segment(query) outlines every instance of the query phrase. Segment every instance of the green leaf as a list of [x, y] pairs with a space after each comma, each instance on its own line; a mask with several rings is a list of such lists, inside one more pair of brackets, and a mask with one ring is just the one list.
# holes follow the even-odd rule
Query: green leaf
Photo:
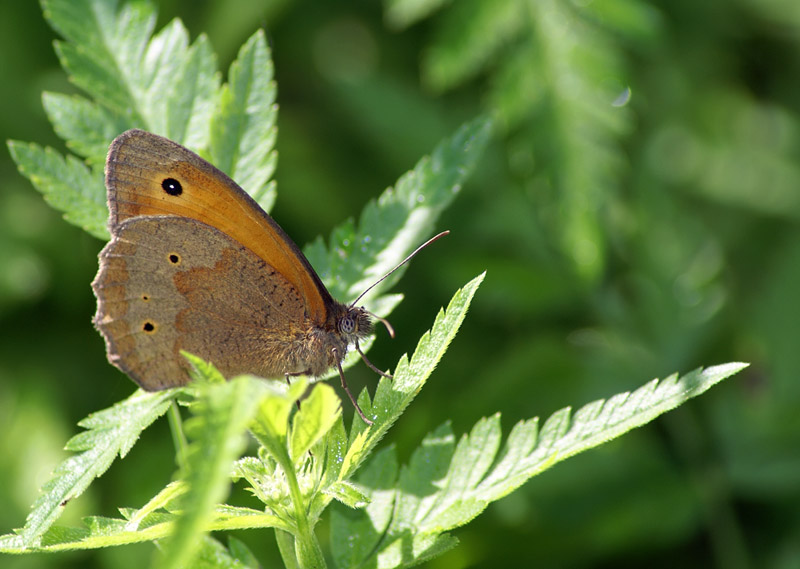
[[201, 358], [181, 349], [180, 353], [190, 364], [190, 375], [192, 380], [197, 383], [218, 384], [225, 383], [226, 379], [218, 369], [211, 362], [207, 362]]
[[65, 159], [53, 149], [16, 141], [8, 141], [9, 150], [21, 174], [27, 177], [38, 191], [43, 194], [46, 201], [55, 208], [64, 212], [64, 218], [71, 223], [82, 228], [94, 236], [103, 239], [109, 238], [106, 226], [107, 211], [101, 171], [91, 171], [82, 163], [70, 155]]
[[[533, 2], [465, 0], [453, 3], [436, 17], [432, 42], [424, 49], [421, 73], [424, 81], [435, 90], [454, 89], [484, 74], [489, 91], [486, 112], [496, 116], [505, 134], [509, 163], [514, 177], [535, 190], [531, 206], [554, 243], [578, 276], [590, 282], [602, 274], [608, 241], [604, 214], [621, 207], [618, 198], [619, 173], [626, 161], [621, 141], [631, 127], [630, 113], [626, 109], [630, 83], [619, 47], [620, 36], [652, 33], [654, 19], [638, 3], [623, 1], [581, 4], [548, 0]], [[401, 26], [424, 17], [440, 7], [441, 0], [394, 0], [386, 2], [386, 19]], [[615, 28], [621, 16], [627, 23]]]
[[302, 401], [300, 407], [300, 412], [295, 415], [292, 422], [292, 430], [290, 444], [290, 454], [296, 465], [303, 460], [304, 455], [330, 430], [341, 414], [341, 402], [332, 387], [323, 383], [315, 385], [309, 396]]
[[[431, 235], [437, 219], [458, 194], [465, 180], [476, 164], [489, 139], [492, 124], [487, 118], [479, 118], [463, 125], [453, 136], [440, 143], [429, 157], [422, 158], [413, 170], [403, 175], [392, 188], [387, 189], [376, 201], [369, 202], [362, 212], [357, 230], [352, 224], [344, 223], [332, 233], [330, 249], [326, 250], [321, 240], [316, 241], [303, 250], [335, 298], [354, 299], [404, 258]], [[389, 288], [400, 279], [405, 270], [401, 269], [376, 287], [364, 301], [374, 313], [385, 316], [388, 308], [396, 303], [396, 298], [387, 306], [374, 307], [368, 299]]]
[[292, 382], [291, 386], [285, 387], [276, 381], [270, 382], [268, 386], [273, 392], [272, 396], [262, 399], [250, 429], [253, 434], [266, 449], [274, 456], [285, 454], [285, 459], [289, 459], [287, 446], [288, 420], [293, 406], [300, 398], [306, 390], [308, 383], [306, 379], [301, 377]]
[[[320, 238], [303, 248], [305, 254], [334, 297], [341, 299], [354, 299], [376, 282], [430, 236], [438, 218], [458, 194], [465, 180], [477, 163], [491, 135], [491, 121], [483, 117], [465, 124], [451, 137], [438, 144], [431, 156], [422, 157], [413, 170], [401, 176], [394, 187], [383, 192], [377, 201], [370, 201], [362, 212], [358, 229], [350, 222], [343, 223], [332, 232], [330, 249], [326, 249]], [[375, 315], [387, 316], [403, 297], [396, 294], [381, 294], [401, 278], [406, 268], [401, 268], [373, 289], [362, 301]], [[361, 361], [359, 356], [355, 351], [348, 353], [342, 364], [344, 370]], [[359, 344], [365, 353], [370, 349], [372, 337]], [[332, 369], [318, 379], [327, 379], [337, 375], [337, 371]]]
[[493, 2], [484, 2], [480, 0], [464, 0], [454, 4], [447, 14], [438, 30], [432, 46], [428, 49], [424, 60], [423, 71], [426, 82], [437, 90], [445, 90], [472, 78], [496, 58], [499, 51], [506, 46], [512, 44], [516, 38], [525, 28], [527, 7], [524, 3], [513, 0], [501, 0]]
[[174, 20], [154, 35], [155, 13], [151, 4], [144, 2], [122, 4], [101, 0], [42, 0], [48, 21], [65, 39], [56, 43], [57, 52], [72, 81], [93, 98], [48, 94], [44, 98], [45, 107], [57, 133], [65, 139], [69, 148], [81, 155], [94, 167], [91, 173], [72, 156], [65, 160], [52, 151], [43, 152], [36, 147], [17, 148], [19, 170], [31, 179], [53, 206], [65, 212], [65, 218], [100, 238], [107, 239], [105, 201], [101, 168], [111, 139], [124, 130], [136, 126], [163, 135], [208, 157], [236, 180], [268, 210], [275, 198], [274, 182], [270, 182], [275, 167], [276, 111], [272, 64], [262, 30], [249, 39], [231, 68], [231, 84], [221, 89], [216, 59], [207, 38], [202, 35], [190, 46], [187, 32], [180, 20]]
[[34, 548], [40, 544], [42, 536], [60, 515], [66, 503], [82, 494], [92, 481], [106, 471], [117, 456], [123, 458], [137, 440], [140, 433], [167, 410], [176, 390], [148, 393], [137, 390], [132, 396], [108, 409], [91, 414], [78, 424], [87, 430], [73, 437], [66, 445], [66, 450], [82, 452], [67, 459], [56, 468], [53, 476], [41, 489], [42, 495], [36, 500], [23, 528], [19, 533], [19, 539], [16, 546], [21, 549]]
[[171, 84], [170, 96], [166, 100], [166, 121], [163, 132], [165, 136], [190, 148], [201, 149], [208, 143], [209, 133], [208, 125], [215, 113], [220, 85], [220, 77], [217, 67], [216, 57], [206, 35], [200, 35], [184, 54], [183, 66], [177, 70]]
[[[423, 335], [410, 361], [404, 355], [398, 364], [393, 381], [383, 377], [378, 386], [374, 400], [370, 403], [366, 389], [362, 391], [359, 402], [366, 415], [374, 420], [374, 425], [367, 427], [359, 418], [355, 419], [345, 451], [343, 426], [334, 426], [327, 440], [329, 457], [326, 461], [325, 482], [332, 486], [336, 481], [349, 479], [420, 390], [453, 339], [465, 316], [474, 295], [483, 279], [482, 274], [468, 283], [454, 295], [445, 311], [439, 311], [431, 330]], [[316, 494], [311, 509], [312, 517], [317, 517], [332, 499], [328, 494]]]
[[325, 439], [325, 459], [323, 471], [324, 475], [322, 484], [323, 488], [332, 486], [343, 479], [340, 475], [342, 466], [349, 444], [348, 435], [345, 428], [343, 420], [340, 415], [339, 419], [334, 423], [333, 427], [329, 430]]
[[43, 104], [48, 117], [58, 135], [67, 142], [67, 146], [78, 155], [86, 157], [88, 163], [92, 166], [98, 166], [97, 171], [101, 170], [107, 155], [109, 143], [115, 136], [128, 128], [128, 121], [117, 115], [81, 96], [74, 96], [45, 92], [43, 96]]
[[136, 126], [165, 135], [179, 143], [202, 147], [208, 141], [208, 122], [218, 95], [219, 81], [215, 59], [206, 38], [202, 36], [190, 48], [186, 29], [179, 20], [174, 20], [151, 38], [155, 22], [155, 12], [151, 4], [144, 2], [126, 3], [117, 9], [117, 3], [99, 0], [44, 0], [45, 15], [52, 26], [67, 39], [55, 43], [63, 67], [68, 71], [72, 81], [93, 97], [97, 105], [119, 119], [118, 129], [106, 141], [106, 147], [111, 138], [126, 128]]
[[433, 559], [454, 548], [459, 543], [457, 539], [447, 534], [436, 535], [424, 534], [414, 534], [394, 541], [376, 555], [378, 566], [382, 568], [405, 567], [412, 567]]
[[394, 446], [376, 452], [360, 472], [358, 478], [361, 490], [369, 502], [363, 511], [356, 511], [350, 507], [338, 506], [333, 508], [331, 515], [331, 547], [336, 566], [343, 568], [358, 566], [363, 560], [367, 559], [378, 543], [391, 522], [396, 492], [395, 487], [399, 467]]
[[[43, 535], [38, 546], [30, 547], [25, 546], [21, 535], [10, 535], [0, 536], [0, 553], [52, 552], [74, 550], [84, 550], [161, 540], [169, 537], [174, 533], [176, 515], [162, 511], [153, 511], [140, 518], [136, 516], [137, 510], [121, 509], [124, 519], [91, 516], [83, 519], [85, 527], [77, 528], [69, 528], [53, 526]], [[213, 531], [262, 528], [276, 528], [286, 531], [291, 528], [282, 520], [273, 515], [255, 509], [227, 506], [217, 506], [207, 529]], [[150, 501], [148, 505], [160, 501], [157, 497]], [[179, 486], [180, 491], [186, 488]]]
[[226, 495], [230, 481], [230, 474], [233, 462], [244, 449], [246, 429], [257, 409], [259, 402], [266, 392], [259, 380], [244, 375], [225, 383], [197, 384], [198, 398], [192, 406], [193, 417], [185, 424], [190, 443], [187, 461], [189, 470], [185, 477], [188, 489], [181, 499], [182, 512], [175, 525], [175, 531], [166, 544], [163, 557], [158, 566], [171, 569], [182, 566], [195, 555], [203, 533], [213, 518], [214, 508]]
[[266, 511], [281, 519], [283, 530], [295, 533], [297, 509], [292, 502], [299, 499], [302, 492], [299, 488], [297, 480], [297, 470], [290, 456], [290, 445], [289, 416], [295, 404], [305, 392], [308, 384], [304, 378], [299, 378], [289, 386], [277, 381], [265, 381], [265, 389], [272, 393], [262, 399], [250, 427], [251, 432], [262, 446], [259, 452], [259, 458], [246, 457], [237, 461], [234, 471], [235, 475], [245, 478], [249, 483], [252, 491], [266, 506]]
[[179, 498], [185, 494], [188, 489], [187, 483], [181, 481], [176, 481], [169, 484], [146, 504], [138, 510], [130, 509], [120, 510], [127, 521], [125, 528], [126, 531], [136, 531], [143, 527], [147, 526], [146, 520], [150, 519], [153, 514], [159, 510], [170, 510], [173, 505]]
[[369, 498], [364, 492], [349, 481], [338, 481], [333, 484], [324, 490], [324, 492], [343, 504], [355, 509], [362, 508], [369, 504]]
[[117, 14], [117, 3], [98, 0], [43, 0], [45, 19], [68, 41], [58, 41], [54, 44], [61, 63], [73, 82], [105, 107], [126, 116], [135, 124], [147, 124], [146, 118], [148, 110], [144, 105], [142, 94], [147, 84], [143, 73], [139, 72], [146, 52], [147, 40], [155, 24], [155, 15], [152, 5], [142, 2], [124, 4]]
[[211, 142], [209, 155], [212, 162], [238, 182], [266, 211], [270, 210], [275, 198], [275, 186], [270, 181], [277, 163], [277, 154], [274, 148], [277, 137], [277, 121], [276, 87], [273, 77], [274, 69], [263, 30], [259, 29], [241, 48], [237, 58], [231, 65], [229, 73], [229, 83], [223, 87], [218, 111], [211, 122]]
[[228, 541], [230, 554], [231, 553], [233, 557], [246, 567], [250, 567], [254, 569], [258, 569], [260, 565], [256, 557], [243, 542], [231, 536]]
[[[408, 567], [435, 553], [433, 548], [448, 545], [437, 539], [449, 537], [442, 533], [465, 524], [484, 510], [488, 504], [505, 496], [542, 471], [569, 457], [599, 445], [647, 423], [744, 368], [747, 364], [731, 363], [691, 372], [680, 378], [675, 374], [662, 381], [654, 380], [632, 393], [621, 393], [607, 400], [599, 400], [585, 406], [573, 414], [567, 408], [554, 413], [539, 432], [537, 418], [518, 423], [511, 431], [501, 452], [500, 414], [479, 421], [457, 444], [450, 426], [446, 424], [429, 434], [413, 455], [409, 465], [401, 470], [389, 526], [384, 533], [382, 521], [374, 531], [363, 529], [357, 535], [366, 534], [363, 545], [358, 538], [348, 545], [350, 552], [370, 551], [370, 557], [347, 558], [351, 566], [376, 564], [381, 567]], [[334, 523], [347, 523], [347, 530], [332, 529], [334, 535], [366, 523], [365, 513], [354, 512], [349, 520], [333, 517]], [[372, 536], [383, 535], [379, 545], [373, 550]], [[384, 488], [388, 480], [378, 480], [376, 488]], [[366, 488], [369, 481], [360, 478], [359, 483]], [[370, 522], [378, 517], [373, 513]]]
[[[691, 372], [680, 378], [675, 374], [661, 381], [653, 380], [634, 392], [621, 393], [607, 400], [599, 400], [584, 406], [573, 415], [568, 408], [555, 413], [547, 420], [539, 434], [537, 419], [520, 422], [513, 428], [499, 457], [495, 460], [500, 440], [499, 415], [478, 422], [468, 437], [462, 438], [455, 450], [446, 477], [434, 479], [443, 489], [430, 497], [431, 501], [417, 511], [414, 519], [421, 531], [441, 531], [462, 525], [483, 510], [487, 504], [508, 494], [536, 474], [569, 457], [604, 443], [648, 422], [688, 400], [701, 394], [717, 383], [743, 369], [747, 364], [731, 363]], [[417, 471], [409, 476], [432, 479], [427, 474]]]

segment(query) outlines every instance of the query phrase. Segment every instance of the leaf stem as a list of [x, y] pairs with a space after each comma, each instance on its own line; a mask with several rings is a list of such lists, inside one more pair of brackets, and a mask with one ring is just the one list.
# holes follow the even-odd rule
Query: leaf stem
[[294, 465], [288, 454], [282, 452], [274, 456], [284, 471], [295, 511], [295, 520], [297, 531], [294, 537], [294, 552], [296, 559], [286, 560], [286, 542], [282, 547], [280, 531], [277, 535], [280, 550], [285, 563], [290, 567], [290, 562], [294, 562], [296, 567], [307, 569], [323, 569], [327, 567], [321, 548], [311, 528], [307, 514], [302, 493], [298, 482]]

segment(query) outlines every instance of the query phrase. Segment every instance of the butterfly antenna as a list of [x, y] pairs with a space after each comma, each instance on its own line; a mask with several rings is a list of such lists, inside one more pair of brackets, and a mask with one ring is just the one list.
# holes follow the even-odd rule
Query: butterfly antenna
[[391, 338], [395, 338], [395, 332], [393, 328], [387, 319], [381, 317], [371, 312], [367, 311], [367, 312], [371, 317], [380, 322], [385, 326]]
[[[356, 305], [359, 300], [363, 297], [371, 290], [387, 278], [393, 273], [405, 264], [423, 249], [440, 238], [449, 234], [449, 229], [434, 236], [418, 247], [403, 260], [360, 294], [350, 305], [351, 308]], [[386, 321], [382, 319], [378, 319], [384, 323], [390, 331], [390, 334], [394, 337], [393, 331]]]

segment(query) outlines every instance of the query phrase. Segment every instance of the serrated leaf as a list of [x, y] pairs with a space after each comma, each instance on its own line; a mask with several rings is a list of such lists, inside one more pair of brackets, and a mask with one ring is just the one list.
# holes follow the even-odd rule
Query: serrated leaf
[[93, 97], [97, 103], [116, 117], [124, 118], [123, 126], [106, 139], [106, 144], [122, 130], [135, 126], [165, 135], [179, 143], [203, 147], [208, 141], [208, 124], [219, 89], [219, 77], [214, 56], [204, 35], [190, 48], [187, 31], [179, 20], [174, 20], [151, 37], [155, 23], [155, 13], [150, 3], [127, 3], [117, 8], [116, 2], [97, 0], [44, 0], [45, 14], [51, 25], [68, 40], [56, 43], [57, 52], [72, 81]]
[[71, 156], [65, 159], [51, 148], [43, 148], [33, 143], [29, 144], [17, 141], [8, 141], [9, 150], [20, 172], [29, 179], [34, 186], [54, 208], [63, 211], [65, 219], [101, 239], [108, 239], [108, 232], [106, 226], [107, 211], [105, 201], [105, 190], [103, 186], [101, 173], [90, 171], [83, 163]]
[[324, 490], [324, 492], [339, 502], [351, 508], [356, 509], [362, 508], [366, 506], [370, 503], [369, 497], [360, 489], [356, 487], [353, 483], [346, 481], [338, 481]]
[[[424, 515], [433, 508], [438, 497], [448, 494], [438, 491], [438, 484], [447, 485], [446, 480], [456, 446], [456, 439], [449, 424], [445, 424], [426, 436], [419, 448], [415, 451], [408, 466], [401, 470], [397, 498], [392, 525], [393, 531], [399, 535], [411, 530], [416, 531], [416, 520], [424, 521]], [[427, 533], [424, 528], [420, 528], [420, 533]]]
[[60, 515], [66, 502], [81, 495], [92, 481], [106, 471], [117, 456], [124, 457], [136, 441], [143, 430], [166, 411], [176, 390], [147, 393], [138, 389], [132, 396], [108, 409], [94, 413], [78, 423], [88, 431], [75, 436], [66, 445], [67, 450], [83, 451], [78, 455], [72, 456], [55, 468], [54, 475], [42, 488], [42, 494], [35, 502], [23, 528], [19, 533], [21, 548], [38, 547], [42, 536]]
[[135, 126], [163, 134], [198, 151], [208, 145], [210, 124], [218, 98], [220, 78], [208, 40], [203, 35], [190, 47], [187, 31], [180, 21], [175, 20], [151, 37], [155, 22], [155, 12], [148, 2], [118, 4], [104, 0], [43, 0], [45, 18], [66, 40], [56, 42], [56, 50], [72, 81], [91, 95], [92, 99], [47, 93], [42, 100], [57, 133], [65, 139], [69, 148], [86, 158], [92, 170], [70, 155], [65, 160], [52, 150], [11, 142], [10, 147], [21, 173], [29, 178], [51, 205], [65, 213], [65, 219], [104, 240], [108, 238], [102, 167], [110, 141], [123, 130]]
[[173, 78], [171, 95], [167, 102], [164, 135], [172, 140], [177, 141], [190, 148], [201, 149], [208, 145], [209, 133], [209, 124], [215, 112], [220, 86], [220, 75], [217, 69], [216, 56], [206, 36], [201, 34], [184, 55], [184, 63]]
[[[699, 395], [723, 379], [740, 371], [746, 365], [733, 363], [692, 372], [679, 379], [674, 375], [662, 381], [654, 380], [633, 393], [624, 393], [586, 405], [573, 415], [566, 409], [553, 414], [539, 434], [536, 419], [520, 422], [513, 428], [499, 457], [501, 438], [499, 415], [480, 420], [457, 444], [449, 424], [445, 424], [428, 435], [401, 472], [397, 488], [391, 490], [392, 504], [378, 504], [376, 498], [384, 488], [392, 487], [393, 475], [388, 470], [381, 476], [374, 476], [393, 455], [378, 454], [365, 468], [359, 482], [373, 501], [364, 512], [335, 508], [332, 522], [334, 555], [339, 566], [408, 567], [419, 563], [454, 545], [453, 538], [443, 533], [465, 524], [485, 509], [488, 504], [508, 494], [536, 474], [570, 456], [598, 445], [646, 423], [690, 398]], [[387, 529], [386, 521], [390, 515], [391, 522]]]
[[446, 310], [438, 314], [431, 331], [423, 335], [409, 365], [406, 355], [402, 358], [393, 382], [383, 377], [379, 385], [374, 403], [370, 401], [366, 390], [362, 391], [359, 401], [367, 416], [375, 420], [374, 425], [368, 427], [356, 417], [348, 440], [341, 418], [335, 422], [325, 440], [326, 453], [320, 487], [321, 491], [313, 494], [309, 510], [311, 519], [317, 519], [333, 498], [326, 490], [341, 481], [349, 479], [358, 467], [418, 392], [442, 356], [464, 318], [470, 302], [483, 278], [482, 274], [457, 291]]
[[423, 76], [428, 85], [438, 90], [445, 90], [461, 83], [484, 70], [485, 66], [495, 58], [499, 50], [513, 43], [516, 37], [526, 28], [527, 18], [525, 4], [516, 0], [501, 0], [493, 2], [484, 2], [480, 0], [464, 0], [454, 4], [447, 14], [423, 60]]
[[144, 522], [158, 510], [169, 510], [176, 500], [185, 494], [188, 489], [187, 483], [181, 481], [176, 481], [169, 484], [140, 509], [120, 509], [121, 512], [127, 521], [125, 528], [128, 531], [136, 531], [141, 527], [146, 527]]
[[188, 361], [190, 365], [190, 375], [193, 381], [198, 383], [219, 384], [225, 383], [226, 379], [218, 369], [211, 362], [207, 362], [201, 358], [182, 349], [179, 354]]
[[[320, 238], [303, 248], [305, 254], [334, 297], [341, 299], [354, 299], [382, 277], [429, 237], [437, 219], [459, 192], [463, 183], [476, 164], [491, 135], [491, 121], [483, 116], [463, 125], [453, 136], [441, 142], [430, 156], [422, 157], [413, 170], [400, 177], [395, 186], [382, 193], [378, 200], [369, 202], [362, 212], [358, 228], [350, 221], [344, 222], [333, 231], [330, 241], [331, 247], [327, 249]], [[380, 294], [400, 279], [405, 269], [401, 268], [377, 286], [360, 301], [376, 315], [387, 316], [402, 299], [402, 295]], [[344, 370], [361, 360], [356, 352], [349, 352], [342, 363]], [[367, 352], [375, 336], [360, 343], [363, 352]], [[317, 379], [327, 379], [337, 375], [337, 371], [333, 368]]]
[[[554, 243], [581, 278], [591, 281], [603, 272], [608, 237], [598, 212], [615, 210], [620, 171], [626, 162], [620, 141], [630, 128], [630, 115], [625, 107], [630, 81], [625, 72], [619, 47], [621, 34], [640, 35], [639, 25], [651, 29], [653, 18], [627, 2], [575, 4], [546, 0], [536, 2], [463, 0], [454, 3], [437, 16], [432, 42], [424, 48], [421, 72], [425, 82], [435, 89], [453, 89], [480, 75], [486, 75], [490, 92], [487, 112], [491, 112], [505, 128], [510, 165], [515, 175], [538, 188], [533, 207]], [[439, 6], [439, 0], [393, 0], [385, 2], [387, 19], [402, 25], [426, 16]], [[620, 14], [626, 23], [618, 28]]]
[[395, 485], [399, 468], [395, 449], [391, 447], [378, 451], [360, 473], [358, 479], [361, 489], [365, 491], [369, 503], [363, 511], [355, 511], [351, 508], [339, 506], [333, 508], [331, 515], [331, 547], [336, 565], [341, 568], [358, 566], [374, 549], [391, 521], [395, 495]]
[[375, 556], [375, 565], [381, 569], [387, 569], [416, 566], [429, 560], [435, 558], [452, 549], [458, 544], [458, 539], [447, 534], [432, 535], [428, 534], [411, 534], [397, 539], [384, 549], [380, 550]]
[[[129, 520], [94, 516], [84, 518], [85, 528], [71, 528], [52, 526], [42, 537], [39, 545], [31, 547], [25, 546], [21, 535], [8, 535], [0, 536], [0, 553], [50, 552], [94, 549], [160, 540], [169, 537], [173, 532], [176, 515], [161, 511], [150, 513], [133, 528]], [[210, 531], [264, 528], [277, 528], [287, 532], [291, 528], [281, 519], [268, 513], [251, 509], [224, 505], [217, 507], [206, 529]]]
[[[479, 118], [463, 125], [453, 136], [441, 142], [430, 156], [422, 157], [413, 170], [403, 175], [392, 188], [387, 189], [378, 199], [367, 204], [361, 215], [357, 230], [352, 224], [343, 224], [332, 233], [328, 251], [319, 239], [303, 250], [334, 297], [344, 300], [354, 299], [404, 258], [429, 237], [439, 216], [458, 194], [464, 181], [475, 166], [490, 137], [491, 121], [485, 118]], [[373, 306], [368, 299], [391, 287], [403, 274], [402, 268], [376, 287], [364, 301], [376, 314], [385, 316], [386, 312]]]
[[274, 149], [277, 133], [276, 85], [273, 79], [273, 66], [263, 30], [259, 29], [241, 48], [237, 58], [231, 65], [228, 84], [223, 87], [220, 98], [219, 109], [211, 123], [210, 159], [219, 168], [226, 172], [242, 186], [266, 211], [270, 210], [275, 198], [275, 189], [269, 182], [274, 172], [278, 156]]
[[366, 415], [374, 420], [375, 424], [367, 429], [362, 423], [356, 423], [351, 433], [351, 444], [343, 460], [340, 473], [341, 478], [349, 477], [402, 413], [421, 389], [427, 379], [443, 355], [463, 321], [472, 299], [485, 275], [480, 275], [468, 283], [453, 296], [446, 310], [439, 312], [431, 329], [422, 336], [410, 361], [404, 356], [398, 363], [393, 380], [381, 378], [372, 403], [368, 399], [366, 390], [362, 391], [359, 403]]
[[[431, 539], [468, 522], [485, 509], [488, 504], [506, 495], [537, 474], [570, 456], [594, 447], [648, 422], [744, 368], [746, 364], [732, 363], [695, 371], [678, 378], [676, 374], [662, 381], [654, 380], [632, 393], [624, 393], [588, 404], [572, 415], [569, 408], [553, 413], [539, 434], [536, 419], [520, 422], [512, 430], [499, 457], [501, 434], [499, 415], [480, 420], [457, 444], [449, 425], [444, 425], [428, 435], [401, 473], [391, 525], [373, 555], [375, 559], [352, 559], [354, 564], [376, 563], [383, 567], [405, 567], [420, 561], [408, 555], [415, 549], [407, 545], [427, 536]], [[398, 565], [390, 565], [389, 559], [395, 560]], [[405, 553], [405, 557], [399, 555], [398, 548]]]
[[326, 450], [324, 468], [323, 467], [324, 476], [323, 485], [327, 486], [334, 483], [340, 479], [341, 467], [344, 461], [344, 457], [348, 448], [348, 437], [341, 414], [339, 418], [328, 432], [325, 443]]
[[[141, 105], [140, 113], [145, 120], [149, 130], [171, 136], [176, 136], [176, 132], [169, 132], [167, 120], [181, 116], [176, 111], [183, 99], [183, 94], [192, 92], [191, 86], [185, 86], [180, 83], [187, 54], [189, 41], [187, 30], [178, 19], [172, 21], [149, 39], [139, 67], [123, 71], [122, 78], [132, 78], [138, 75], [140, 82], [136, 87], [140, 88], [134, 93]], [[184, 113], [188, 105], [184, 105]], [[176, 138], [180, 142], [184, 141], [180, 138]]]
[[43, 96], [43, 104], [48, 117], [58, 135], [67, 142], [68, 147], [78, 155], [86, 157], [88, 163], [93, 166], [98, 166], [98, 171], [102, 169], [108, 151], [109, 141], [128, 127], [128, 120], [81, 96], [70, 96], [62, 94], [45, 92]]
[[[463, 494], [458, 500], [463, 501], [464, 496], [473, 502], [473, 510], [483, 502], [487, 504], [508, 494], [532, 476], [569, 457], [610, 440], [647, 423], [691, 398], [699, 395], [720, 381], [740, 371], [746, 364], [732, 363], [695, 371], [678, 378], [677, 374], [660, 381], [655, 379], [632, 393], [621, 393], [607, 400], [596, 401], [583, 407], [573, 415], [566, 409], [553, 414], [545, 423], [538, 437], [535, 428], [526, 427], [525, 422], [515, 427], [495, 467], [481, 480], [472, 485], [476, 491]], [[434, 515], [436, 528], [451, 529], [455, 520], [448, 512], [448, 499], [437, 508], [443, 515]], [[454, 460], [452, 470], [458, 463], [458, 469], [471, 469], [471, 464]], [[475, 447], [473, 440], [461, 440], [466, 447]], [[499, 423], [495, 428], [499, 434]], [[459, 525], [469, 520], [463, 519]]]
[[155, 24], [155, 15], [152, 5], [144, 2], [124, 4], [118, 11], [116, 2], [97, 0], [43, 0], [44, 15], [53, 28], [63, 35], [67, 41], [58, 41], [54, 44], [62, 66], [67, 70], [70, 80], [107, 108], [129, 118], [136, 124], [146, 125], [147, 108], [141, 104], [130, 104], [134, 102], [143, 103], [141, 95], [146, 88], [145, 76], [141, 71], [148, 39]]

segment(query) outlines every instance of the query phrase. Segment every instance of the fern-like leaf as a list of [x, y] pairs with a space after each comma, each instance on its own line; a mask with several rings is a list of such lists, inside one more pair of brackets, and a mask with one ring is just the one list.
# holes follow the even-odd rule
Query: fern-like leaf
[[183, 23], [176, 19], [154, 35], [155, 11], [149, 2], [123, 3], [105, 0], [42, 0], [47, 22], [65, 38], [55, 43], [57, 53], [71, 80], [92, 98], [47, 93], [44, 97], [45, 109], [57, 133], [66, 141], [68, 147], [86, 160], [90, 169], [74, 156], [62, 157], [56, 151], [18, 142], [8, 143], [19, 169], [66, 219], [102, 239], [108, 238], [102, 168], [110, 141], [124, 130], [135, 127], [161, 134], [205, 156], [239, 182], [267, 210], [275, 199], [275, 187], [271, 179], [275, 168], [276, 112], [272, 62], [261, 29], [244, 46], [230, 70], [231, 84], [221, 86], [216, 58], [206, 37], [202, 35], [191, 45]]
[[[357, 469], [422, 388], [456, 334], [465, 317], [472, 299], [483, 279], [481, 275], [468, 283], [454, 295], [446, 309], [438, 314], [432, 328], [422, 336], [412, 357], [403, 356], [398, 363], [393, 380], [382, 378], [376, 390], [375, 398], [371, 402], [365, 389], [361, 394], [358, 402], [366, 414], [375, 422], [368, 428], [356, 418], [348, 440], [342, 425], [332, 429], [326, 442], [328, 455], [334, 458], [326, 461], [324, 487], [351, 478]], [[330, 501], [332, 495], [321, 493], [315, 496], [311, 510], [315, 515], [322, 511]]]
[[108, 231], [106, 227], [107, 209], [105, 201], [105, 190], [102, 179], [102, 168], [97, 166], [91, 170], [79, 160], [73, 156], [64, 157], [51, 148], [43, 148], [37, 144], [14, 141], [8, 141], [9, 150], [21, 174], [26, 176], [52, 207], [63, 212], [66, 220], [100, 239], [108, 239]]
[[[463, 0], [445, 8], [438, 17], [434, 37], [423, 57], [422, 74], [426, 83], [437, 90], [453, 89], [479, 76], [488, 74], [490, 87], [487, 102], [508, 138], [508, 153], [514, 173], [525, 184], [536, 186], [536, 203], [531, 204], [531, 215], [538, 215], [553, 241], [580, 277], [591, 281], [602, 272], [607, 241], [603, 213], [614, 207], [618, 177], [624, 158], [620, 141], [630, 128], [630, 119], [625, 107], [628, 82], [622, 64], [622, 57], [616, 45], [626, 26], [615, 26], [614, 14], [636, 14], [635, 21], [648, 22], [644, 9], [627, 0], [604, 2], [602, 7], [549, 0], [538, 1], [506, 0], [491, 3], [480, 0]], [[399, 27], [407, 26], [438, 9], [443, 2], [427, 0], [386, 0], [387, 20]]]
[[[647, 422], [705, 391], [717, 383], [743, 369], [747, 364], [731, 363], [692, 372], [679, 378], [676, 374], [662, 381], [654, 380], [632, 393], [624, 393], [588, 404], [573, 414], [568, 408], [554, 413], [539, 431], [537, 418], [523, 421], [514, 426], [501, 452], [502, 437], [499, 414], [481, 420], [458, 443], [449, 425], [445, 424], [427, 436], [406, 467], [397, 476], [393, 453], [379, 453], [359, 480], [362, 486], [371, 488], [367, 494], [382, 501], [381, 509], [368, 507], [365, 512], [337, 516], [333, 518], [335, 534], [363, 536], [366, 543], [358, 539], [333, 542], [335, 557], [349, 560], [350, 566], [375, 564], [381, 567], [408, 567], [433, 554], [431, 549], [445, 546], [446, 532], [467, 523], [493, 502], [513, 491], [538, 473], [571, 456], [599, 445]], [[385, 488], [394, 488], [391, 500], [386, 495]], [[391, 522], [386, 524], [387, 512], [391, 510]], [[376, 542], [375, 535], [383, 536]]]
[[277, 163], [277, 153], [274, 148], [277, 137], [277, 107], [275, 103], [277, 88], [273, 78], [274, 69], [263, 30], [258, 30], [242, 47], [229, 72], [229, 83], [223, 86], [219, 101], [219, 108], [211, 122], [211, 146], [209, 150], [209, 160], [237, 181], [267, 212], [272, 208], [276, 194], [274, 182], [270, 182]]
[[[474, 169], [491, 135], [492, 123], [488, 118], [482, 117], [465, 124], [452, 136], [439, 143], [430, 156], [423, 157], [412, 170], [400, 177], [395, 186], [384, 191], [376, 201], [369, 202], [362, 212], [357, 230], [349, 221], [333, 230], [328, 250], [319, 238], [305, 248], [304, 252], [335, 298], [354, 299], [404, 258], [415, 248], [430, 236], [440, 214], [452, 203], [470, 172]], [[401, 295], [379, 294], [389, 288], [401, 278], [405, 269], [400, 269], [370, 292], [363, 302], [374, 313], [385, 317], [402, 299]], [[359, 361], [358, 353], [352, 351], [342, 364], [345, 369]], [[368, 339], [360, 347], [367, 352], [372, 341]], [[337, 372], [331, 369], [322, 379], [333, 377]]]
[[[371, 201], [362, 212], [357, 229], [351, 224], [344, 224], [335, 230], [331, 237], [328, 251], [319, 239], [304, 249], [305, 253], [333, 295], [341, 299], [353, 299], [394, 266], [431, 235], [435, 223], [439, 216], [458, 194], [469, 173], [473, 170], [487, 143], [491, 132], [491, 120], [479, 118], [465, 124], [456, 133], [439, 144], [430, 156], [423, 157], [412, 170], [401, 177], [394, 186], [383, 192], [376, 201]], [[369, 294], [374, 298], [381, 290], [386, 290], [399, 280], [403, 272], [399, 270]], [[385, 316], [390, 306], [371, 306], [374, 312]]]
[[140, 433], [166, 411], [176, 390], [147, 393], [139, 390], [130, 397], [108, 409], [94, 413], [79, 423], [86, 431], [73, 437], [66, 445], [66, 450], [82, 452], [67, 459], [56, 468], [53, 476], [41, 489], [42, 494], [35, 502], [24, 527], [19, 531], [17, 536], [4, 536], [0, 541], [0, 550], [22, 550], [39, 547], [42, 536], [59, 516], [67, 502], [81, 495], [92, 481], [106, 471], [117, 456], [123, 458], [137, 440]]

